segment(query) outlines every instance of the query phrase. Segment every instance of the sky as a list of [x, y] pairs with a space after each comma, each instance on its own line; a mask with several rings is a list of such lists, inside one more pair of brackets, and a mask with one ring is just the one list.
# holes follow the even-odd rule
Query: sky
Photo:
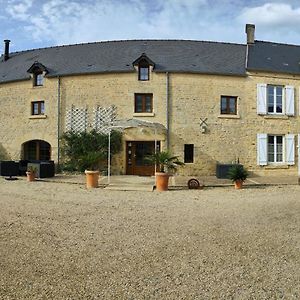
[[246, 43], [245, 24], [251, 23], [256, 25], [255, 39], [300, 45], [300, 0], [200, 0], [0, 0], [0, 19], [1, 25], [0, 40], [11, 39], [11, 52], [29, 49], [59, 45], [112, 40], [141, 39], [186, 39], [241, 43]]

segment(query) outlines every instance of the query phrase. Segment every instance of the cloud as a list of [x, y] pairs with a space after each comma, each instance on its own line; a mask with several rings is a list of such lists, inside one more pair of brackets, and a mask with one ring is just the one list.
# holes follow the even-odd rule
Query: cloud
[[3, 36], [16, 40], [16, 48], [28, 48], [106, 40], [135, 39], [186, 39], [207, 40], [244, 43], [246, 38], [244, 33], [245, 23], [255, 23], [259, 39], [283, 41], [293, 41], [297, 43], [300, 38], [297, 28], [300, 24], [300, 8], [298, 0], [271, 0], [267, 3], [263, 0], [142, 0], [10, 0], [4, 1], [0, 0], [3, 4], [4, 9], [0, 12], [0, 18], [6, 18], [1, 24]]
[[18, 20], [25, 21], [28, 19], [29, 15], [29, 10], [32, 6], [33, 4], [33, 0], [25, 0], [21, 1], [10, 1], [9, 4], [6, 9], [7, 13], [13, 18]]
[[291, 26], [300, 26], [300, 8], [293, 8], [292, 5], [283, 3], [267, 3], [263, 5], [255, 7], [247, 8], [244, 9], [239, 17], [242, 22], [253, 23], [264, 26], [271, 27], [287, 27], [291, 28]]

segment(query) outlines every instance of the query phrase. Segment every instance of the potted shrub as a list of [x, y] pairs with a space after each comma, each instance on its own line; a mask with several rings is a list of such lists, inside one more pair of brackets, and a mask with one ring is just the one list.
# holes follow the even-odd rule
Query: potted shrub
[[103, 152], [95, 151], [93, 152], [88, 152], [79, 159], [79, 165], [80, 163], [82, 169], [85, 169], [86, 179], [86, 187], [89, 188], [96, 188], [98, 187], [99, 173], [99, 163], [103, 158]]
[[243, 185], [243, 182], [247, 179], [248, 175], [249, 175], [247, 171], [242, 165], [236, 164], [231, 167], [228, 172], [228, 178], [232, 180], [233, 181], [235, 185], [235, 189], [241, 189]]
[[32, 166], [28, 166], [27, 169], [26, 173], [27, 177], [27, 181], [31, 182], [35, 180], [36, 173], [37, 169], [36, 168]]
[[166, 151], [162, 151], [152, 155], [149, 157], [149, 161], [157, 165], [158, 170], [159, 171], [155, 173], [156, 181], [156, 189], [159, 191], [167, 191], [168, 189], [168, 183], [170, 175], [170, 172], [174, 172], [177, 170], [178, 166], [181, 166], [185, 164], [179, 160], [177, 156], [172, 156], [170, 152]]

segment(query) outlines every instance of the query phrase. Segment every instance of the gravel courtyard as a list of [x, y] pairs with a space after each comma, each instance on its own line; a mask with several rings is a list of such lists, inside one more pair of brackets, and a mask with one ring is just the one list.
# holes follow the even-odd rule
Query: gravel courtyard
[[40, 182], [28, 183], [24, 180], [9, 182], [0, 179], [0, 299], [300, 299], [300, 186], [249, 188], [239, 191], [229, 188], [218, 188], [202, 190], [181, 190], [162, 193], [154, 192], [130, 192], [108, 191], [104, 189], [86, 190], [82, 185]]

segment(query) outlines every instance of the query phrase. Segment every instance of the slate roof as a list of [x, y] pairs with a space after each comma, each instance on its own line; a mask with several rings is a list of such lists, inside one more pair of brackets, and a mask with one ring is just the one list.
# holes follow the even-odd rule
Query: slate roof
[[135, 72], [132, 63], [144, 52], [155, 64], [154, 72], [172, 72], [218, 74], [228, 75], [245, 76], [246, 45], [214, 42], [195, 41], [183, 40], [129, 40], [127, 41], [116, 41], [91, 43], [36, 49], [12, 53], [10, 53], [10, 58], [4, 62], [0, 57], [0, 82], [6, 82], [27, 79], [30, 77], [27, 71], [32, 65], [36, 61], [44, 65], [49, 72], [47, 76], [61, 76], [75, 74], [118, 72]]
[[300, 74], [300, 46], [285, 44], [261, 41], [255, 41], [254, 45], [249, 46], [248, 55], [248, 59], [247, 70], [260, 71], [264, 71], [278, 73]]

